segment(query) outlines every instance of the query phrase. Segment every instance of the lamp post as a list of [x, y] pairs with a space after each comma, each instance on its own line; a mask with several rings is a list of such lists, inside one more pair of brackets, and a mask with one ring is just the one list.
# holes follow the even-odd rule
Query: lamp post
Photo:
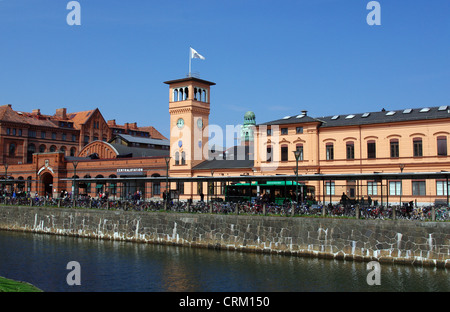
[[[211, 189], [208, 185], [208, 187], [210, 190], [211, 195], [210, 198], [211, 202], [213, 199], [214, 194], [215, 196], [215, 185], [214, 178], [212, 181], [212, 187]], [[212, 179], [214, 175], [214, 170], [211, 170], [211, 173]]]
[[6, 162], [4, 166], [5, 168], [5, 190], [7, 190], [7, 173], [8, 165]]
[[295, 171], [296, 179], [296, 202], [298, 205], [298, 164], [300, 156], [300, 151], [296, 149], [297, 150], [293, 151], [296, 161], [296, 167]]
[[73, 206], [75, 206], [76, 198], [76, 170], [78, 163], [78, 161], [73, 161], [74, 173], [72, 187], [73, 204]]
[[[403, 192], [402, 188], [403, 190], [402, 183], [402, 177], [400, 180], [401, 184], [400, 182], [400, 210], [402, 207], [402, 190]], [[403, 170], [405, 166], [404, 164], [401, 164], [399, 165], [401, 173], [403, 173]]]
[[171, 157], [170, 156], [166, 156], [165, 158], [166, 166], [166, 192], [165, 205], [165, 210], [167, 210], [167, 205], [169, 197], [170, 192], [169, 181], [168, 183], [169, 171], [169, 166]]

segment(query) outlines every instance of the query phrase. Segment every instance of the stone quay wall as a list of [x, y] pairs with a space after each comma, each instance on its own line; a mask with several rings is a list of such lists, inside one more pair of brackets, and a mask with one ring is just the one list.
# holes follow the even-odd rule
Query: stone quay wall
[[248, 251], [358, 261], [374, 261], [438, 267], [446, 268], [450, 267], [450, 222], [426, 222], [402, 220], [367, 220], [328, 218], [289, 217], [201, 214], [161, 212], [140, 212], [105, 210], [53, 208], [41, 207], [20, 207], [0, 206], [0, 230], [12, 230], [101, 239], [118, 240], [242, 251]]

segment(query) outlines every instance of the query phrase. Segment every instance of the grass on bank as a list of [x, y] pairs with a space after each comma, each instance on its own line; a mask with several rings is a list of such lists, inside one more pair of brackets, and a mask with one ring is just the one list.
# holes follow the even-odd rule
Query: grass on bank
[[24, 282], [16, 281], [1, 277], [0, 278], [0, 292], [41, 292], [43, 291], [34, 286], [28, 283]]

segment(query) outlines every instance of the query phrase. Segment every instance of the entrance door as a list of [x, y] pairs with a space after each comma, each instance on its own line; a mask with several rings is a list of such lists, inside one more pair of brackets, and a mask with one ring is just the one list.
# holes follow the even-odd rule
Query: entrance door
[[53, 193], [53, 176], [49, 173], [44, 173], [42, 176], [42, 181], [44, 193], [43, 195], [46, 196], [52, 197]]

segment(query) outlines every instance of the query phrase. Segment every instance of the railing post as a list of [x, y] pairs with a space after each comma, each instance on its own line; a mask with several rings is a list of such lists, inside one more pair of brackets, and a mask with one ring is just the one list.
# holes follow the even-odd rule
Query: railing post
[[356, 205], [355, 210], [356, 219], [360, 219], [360, 214], [359, 205]]
[[325, 216], [326, 214], [326, 207], [327, 206], [323, 205], [322, 210], [322, 216]]
[[293, 217], [295, 213], [295, 205], [293, 202], [291, 205], [291, 210], [292, 208], [291, 212], [291, 216]]
[[239, 202], [236, 206], [236, 214], [239, 215], [239, 210], [240, 206]]
[[396, 218], [396, 207], [394, 206], [392, 210], [392, 219], [395, 220]]
[[213, 212], [213, 204], [211, 200], [209, 203], [210, 208], [209, 206], [209, 211], [211, 215]]
[[263, 214], [265, 217], [266, 213], [266, 203], [264, 203], [263, 206]]
[[435, 208], [433, 205], [431, 212], [432, 221], [436, 221], [436, 213]]

